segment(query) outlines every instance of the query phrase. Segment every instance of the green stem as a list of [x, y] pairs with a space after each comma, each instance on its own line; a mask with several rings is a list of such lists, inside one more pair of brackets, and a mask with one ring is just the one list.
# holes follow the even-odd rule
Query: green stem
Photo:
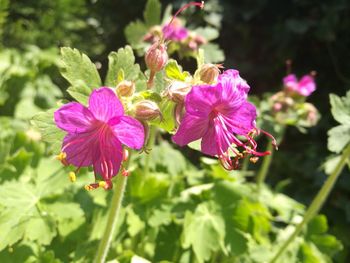
[[264, 183], [267, 176], [272, 159], [274, 151], [274, 148], [272, 144], [270, 143], [269, 143], [266, 150], [271, 152], [271, 154], [264, 157], [263, 156], [263, 161], [260, 168], [256, 179], [257, 181], [258, 186], [260, 186]]
[[[147, 151], [148, 150], [152, 149], [155, 143], [156, 135], [156, 131], [157, 131], [155, 126], [150, 126], [149, 135], [146, 147]], [[149, 172], [149, 167], [151, 156], [150, 154], [146, 154], [145, 157], [145, 161], [144, 172], [146, 176]]]
[[270, 263], [274, 263], [280, 257], [290, 244], [298, 235], [302, 230], [304, 225], [305, 225], [318, 213], [329, 194], [333, 187], [337, 179], [347, 162], [347, 160], [350, 155], [350, 143], [343, 152], [340, 160], [335, 168], [322, 187], [318, 193], [305, 213], [304, 217], [302, 221], [296, 228], [293, 233], [285, 242], [281, 247]]
[[105, 261], [111, 244], [112, 238], [114, 235], [116, 225], [120, 211], [122, 201], [127, 181], [127, 176], [124, 176], [119, 173], [116, 178], [116, 181], [114, 189], [114, 193], [111, 202], [109, 215], [107, 221], [106, 227], [99, 245], [97, 253], [95, 257], [94, 263], [104, 263]]
[[241, 171], [246, 172], [248, 169], [250, 160], [249, 162], [249, 158], [244, 158], [243, 163], [242, 161], [242, 166]]

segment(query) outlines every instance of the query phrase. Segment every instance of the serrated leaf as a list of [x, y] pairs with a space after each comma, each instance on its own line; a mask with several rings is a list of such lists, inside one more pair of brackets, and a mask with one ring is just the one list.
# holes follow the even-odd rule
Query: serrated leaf
[[148, 0], [145, 8], [144, 15], [144, 19], [147, 26], [150, 26], [157, 25], [160, 23], [161, 9], [161, 3], [157, 0]]
[[62, 60], [61, 67], [61, 74], [72, 86], [66, 91], [79, 102], [86, 105], [88, 101], [88, 97], [94, 89], [101, 87], [102, 83], [98, 72], [95, 65], [91, 61], [88, 56], [80, 52], [76, 49], [72, 49], [64, 46], [61, 50], [61, 56]]
[[145, 224], [135, 212], [130, 208], [127, 211], [127, 217], [126, 221], [128, 226], [128, 232], [132, 238], [133, 237], [137, 235], [137, 234], [145, 228]]
[[225, 235], [225, 228], [224, 221], [220, 214], [218, 214], [212, 203], [203, 203], [198, 205], [194, 214], [186, 211], [184, 222], [183, 239], [182, 244], [183, 248], [187, 248], [192, 247], [193, 250], [199, 262], [203, 262], [211, 258], [212, 254], [220, 250], [223, 246]]
[[350, 91], [348, 91], [345, 97], [340, 97], [334, 94], [330, 94], [331, 111], [333, 116], [335, 120], [342, 124], [350, 124]]
[[145, 45], [142, 40], [143, 40], [143, 38], [147, 32], [148, 29], [146, 25], [140, 21], [139, 20], [129, 23], [125, 29], [125, 35], [128, 42], [133, 48], [140, 48], [140, 47]]
[[31, 122], [34, 126], [38, 128], [41, 133], [43, 142], [44, 141], [50, 143], [51, 148], [54, 153], [59, 153], [63, 139], [65, 135], [65, 133], [57, 127], [54, 121], [53, 114], [56, 109], [52, 109], [45, 112], [43, 112], [39, 113], [32, 118]]
[[224, 52], [221, 50], [217, 44], [209, 43], [202, 46], [200, 47], [204, 50], [205, 56], [205, 62], [208, 63], [216, 63], [223, 62], [225, 59]]
[[188, 76], [189, 78], [190, 74], [187, 72], [183, 72], [181, 68], [178, 64], [176, 60], [170, 59], [166, 65], [165, 68], [165, 72], [167, 77], [174, 80], [185, 81]]
[[211, 41], [219, 37], [219, 33], [218, 30], [212, 27], [200, 27], [195, 29], [197, 30], [193, 31], [195, 32], [199, 35], [203, 37], [208, 41]]
[[40, 244], [45, 245], [49, 245], [54, 237], [56, 236], [56, 229], [54, 224], [48, 220], [44, 220], [43, 218], [39, 217], [35, 218], [33, 218], [29, 220], [26, 225], [26, 232], [25, 234], [29, 240], [33, 241], [37, 241]]
[[348, 125], [340, 125], [333, 128], [328, 131], [328, 149], [333, 152], [338, 153], [339, 153], [343, 150], [346, 145], [350, 143], [350, 124]]
[[120, 48], [117, 52], [111, 52], [108, 57], [109, 63], [108, 70], [105, 82], [105, 85], [111, 87], [115, 87], [117, 83], [118, 79], [118, 72], [123, 69], [124, 75], [124, 80], [134, 81], [137, 79], [140, 73], [140, 68], [138, 64], [134, 64], [135, 62], [135, 58], [132, 49], [129, 45], [124, 48]]

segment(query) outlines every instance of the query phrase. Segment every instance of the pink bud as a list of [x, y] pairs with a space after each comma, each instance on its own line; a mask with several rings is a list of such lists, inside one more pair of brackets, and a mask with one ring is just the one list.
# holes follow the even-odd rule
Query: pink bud
[[135, 117], [140, 120], [143, 121], [148, 121], [153, 120], [158, 117], [161, 117], [161, 113], [159, 108], [157, 104], [155, 102], [148, 100], [144, 100], [137, 103], [136, 102], [135, 109]]
[[220, 73], [220, 71], [217, 65], [211, 64], [210, 63], [202, 65], [199, 72], [200, 80], [208, 84], [212, 84], [216, 82], [218, 77]]
[[166, 45], [164, 44], [159, 41], [155, 43], [151, 45], [151, 46], [147, 51], [145, 55], [145, 61], [148, 68], [154, 73], [158, 72], [163, 69], [168, 60], [168, 55], [166, 49]]

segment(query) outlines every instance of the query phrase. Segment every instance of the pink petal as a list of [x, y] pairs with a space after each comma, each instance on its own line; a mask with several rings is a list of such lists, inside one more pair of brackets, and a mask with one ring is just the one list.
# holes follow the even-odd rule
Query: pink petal
[[214, 108], [220, 101], [221, 97], [221, 87], [212, 86], [206, 85], [201, 85], [197, 86], [193, 86], [191, 90], [187, 95], [185, 99], [185, 104], [186, 112], [192, 115], [203, 117], [207, 117]]
[[245, 80], [240, 77], [239, 72], [239, 71], [232, 69], [228, 69], [230, 70], [227, 70], [223, 73], [219, 75], [219, 82], [224, 82], [228, 80], [232, 81], [233, 82], [231, 85], [240, 91], [242, 95], [243, 96], [247, 97], [247, 95], [250, 89], [250, 87]]
[[142, 124], [140, 122], [133, 118], [128, 116], [123, 116], [121, 117], [117, 117], [111, 120], [110, 120], [109, 124], [113, 130], [114, 133], [120, 142], [129, 147], [135, 149], [141, 149], [144, 144], [145, 135], [144, 132], [144, 128]]
[[118, 98], [114, 92], [114, 91], [107, 87], [103, 87], [93, 91], [89, 99], [89, 108], [95, 117], [97, 119], [102, 121], [107, 122], [112, 118], [117, 116], [121, 116], [125, 113], [122, 105]]
[[93, 164], [95, 173], [101, 176], [104, 180], [108, 180], [118, 174], [121, 164], [123, 156], [123, 149], [121, 144], [117, 138], [113, 136], [110, 136], [103, 142], [99, 143], [99, 149], [94, 156], [93, 160]]
[[287, 75], [287, 76], [283, 78], [283, 82], [286, 87], [291, 89], [292, 90], [296, 90], [298, 85], [298, 81], [295, 75], [294, 74], [291, 74]]
[[257, 116], [256, 109], [254, 105], [248, 102], [245, 102], [241, 107], [236, 110], [230, 111], [232, 112], [227, 112], [224, 116], [225, 121], [226, 125], [231, 133], [242, 135], [244, 135], [248, 134], [251, 130], [255, 128], [255, 121]]
[[93, 164], [93, 157], [95, 145], [95, 136], [89, 132], [78, 134], [67, 134], [63, 140], [62, 151], [67, 154], [67, 159], [68, 163], [72, 164], [77, 167], [81, 167], [90, 166]]
[[91, 112], [87, 108], [80, 104], [76, 102], [72, 102], [62, 106], [61, 108], [54, 112], [54, 119], [57, 126], [61, 129], [71, 133], [76, 133], [83, 132], [89, 129], [91, 122], [95, 119]]
[[223, 154], [221, 153], [226, 152], [231, 143], [226, 139], [225, 138], [225, 131], [223, 130], [221, 125], [217, 125], [213, 124], [214, 125], [211, 125], [206, 134], [203, 136], [201, 144], [201, 149], [203, 153], [213, 156]]
[[187, 145], [189, 143], [193, 141], [195, 141], [201, 138], [206, 132], [209, 126], [209, 119], [200, 117], [186, 113], [184, 118], [183, 118], [179, 127], [176, 133], [172, 138], [173, 141], [177, 144], [181, 146]]
[[304, 75], [306, 76], [303, 76], [299, 83], [299, 93], [304, 96], [308, 96], [313, 92], [316, 90], [316, 85], [313, 77], [309, 75]]

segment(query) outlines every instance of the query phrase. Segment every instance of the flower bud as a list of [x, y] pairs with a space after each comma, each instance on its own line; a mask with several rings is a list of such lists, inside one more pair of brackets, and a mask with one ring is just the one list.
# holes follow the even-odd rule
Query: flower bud
[[184, 101], [185, 96], [188, 94], [191, 89], [191, 85], [187, 83], [179, 81], [173, 81], [166, 90], [163, 95], [168, 97], [168, 98], [176, 103], [183, 103]]
[[160, 42], [156, 42], [148, 49], [145, 55], [145, 61], [148, 68], [154, 73], [158, 72], [163, 69], [163, 68], [166, 64], [168, 60], [168, 55], [166, 50], [166, 46], [165, 44]]
[[126, 80], [122, 80], [118, 85], [117, 84], [116, 91], [119, 97], [128, 97], [133, 95], [135, 91], [135, 86], [134, 82]]
[[211, 84], [217, 81], [217, 79], [220, 73], [220, 71], [217, 65], [211, 64], [210, 63], [202, 65], [199, 72], [200, 80], [204, 82], [204, 83]]
[[149, 121], [161, 116], [161, 114], [160, 110], [158, 106], [155, 102], [148, 100], [144, 100], [137, 103], [136, 102], [135, 109], [135, 117], [138, 119], [142, 121]]

